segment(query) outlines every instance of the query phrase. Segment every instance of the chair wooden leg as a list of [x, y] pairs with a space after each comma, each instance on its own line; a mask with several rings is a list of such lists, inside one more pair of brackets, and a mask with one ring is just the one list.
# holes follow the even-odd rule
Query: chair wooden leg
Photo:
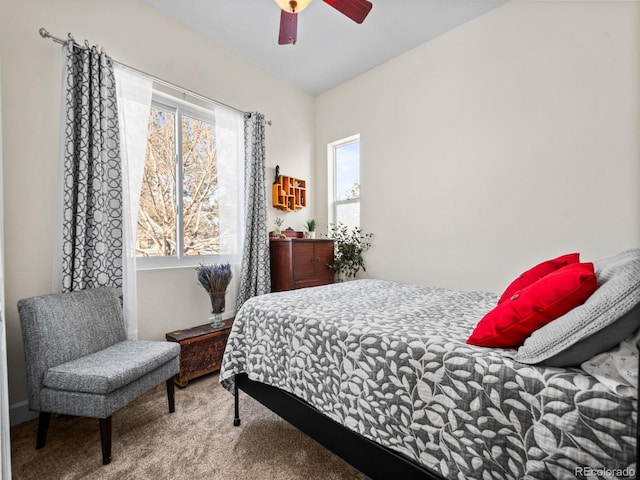
[[51, 416], [51, 412], [40, 412], [39, 415], [38, 427], [37, 434], [36, 449], [40, 449], [44, 447], [46, 443], [46, 439]]
[[103, 460], [103, 465], [108, 465], [111, 461], [111, 455], [112, 433], [112, 417], [110, 416], [103, 419], [99, 419]]
[[168, 402], [169, 410], [170, 414], [175, 412], [175, 401], [174, 397], [175, 391], [175, 386], [174, 377], [172, 377], [166, 381], [167, 396]]

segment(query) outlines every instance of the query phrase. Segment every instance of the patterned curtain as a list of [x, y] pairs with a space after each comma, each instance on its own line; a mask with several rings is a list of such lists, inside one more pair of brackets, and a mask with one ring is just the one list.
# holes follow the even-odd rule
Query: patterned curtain
[[64, 47], [65, 62], [63, 83], [64, 105], [63, 187], [62, 248], [62, 291], [66, 292], [105, 285], [122, 286], [123, 229], [122, 220], [122, 174], [121, 170], [116, 91], [112, 60], [103, 53], [98, 52], [96, 47], [84, 48], [69, 42]]
[[239, 288], [236, 309], [239, 310], [246, 300], [252, 297], [271, 292], [269, 248], [267, 225], [267, 207], [265, 157], [265, 123], [263, 113], [252, 112], [245, 115], [245, 236]]

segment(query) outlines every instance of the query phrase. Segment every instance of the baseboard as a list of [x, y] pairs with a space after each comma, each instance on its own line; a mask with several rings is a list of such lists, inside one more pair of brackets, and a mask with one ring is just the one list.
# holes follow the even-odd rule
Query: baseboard
[[10, 425], [13, 426], [31, 420], [38, 417], [38, 412], [31, 411], [28, 407], [28, 401], [25, 401], [14, 404], [9, 407]]

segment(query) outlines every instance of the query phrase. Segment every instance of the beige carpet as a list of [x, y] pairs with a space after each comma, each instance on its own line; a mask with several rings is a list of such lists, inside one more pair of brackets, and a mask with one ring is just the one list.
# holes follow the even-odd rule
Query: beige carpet
[[63, 416], [52, 416], [46, 447], [35, 451], [37, 419], [11, 428], [12, 469], [13, 479], [102, 479], [127, 480], [131, 479], [288, 480], [361, 480], [363, 475], [242, 392], [240, 404], [241, 426], [233, 427], [233, 396], [221, 387], [215, 374], [191, 381], [184, 389], [176, 388], [176, 413], [168, 414], [165, 384], [159, 386], [115, 413], [113, 417], [113, 432], [112, 463], [102, 466], [98, 421], [94, 419]]

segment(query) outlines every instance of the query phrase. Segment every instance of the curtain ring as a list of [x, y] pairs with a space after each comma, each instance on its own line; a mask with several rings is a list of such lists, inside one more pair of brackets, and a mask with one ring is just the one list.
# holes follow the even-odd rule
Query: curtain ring
[[90, 49], [91, 47], [87, 39], [85, 39], [84, 44], [87, 49]]

